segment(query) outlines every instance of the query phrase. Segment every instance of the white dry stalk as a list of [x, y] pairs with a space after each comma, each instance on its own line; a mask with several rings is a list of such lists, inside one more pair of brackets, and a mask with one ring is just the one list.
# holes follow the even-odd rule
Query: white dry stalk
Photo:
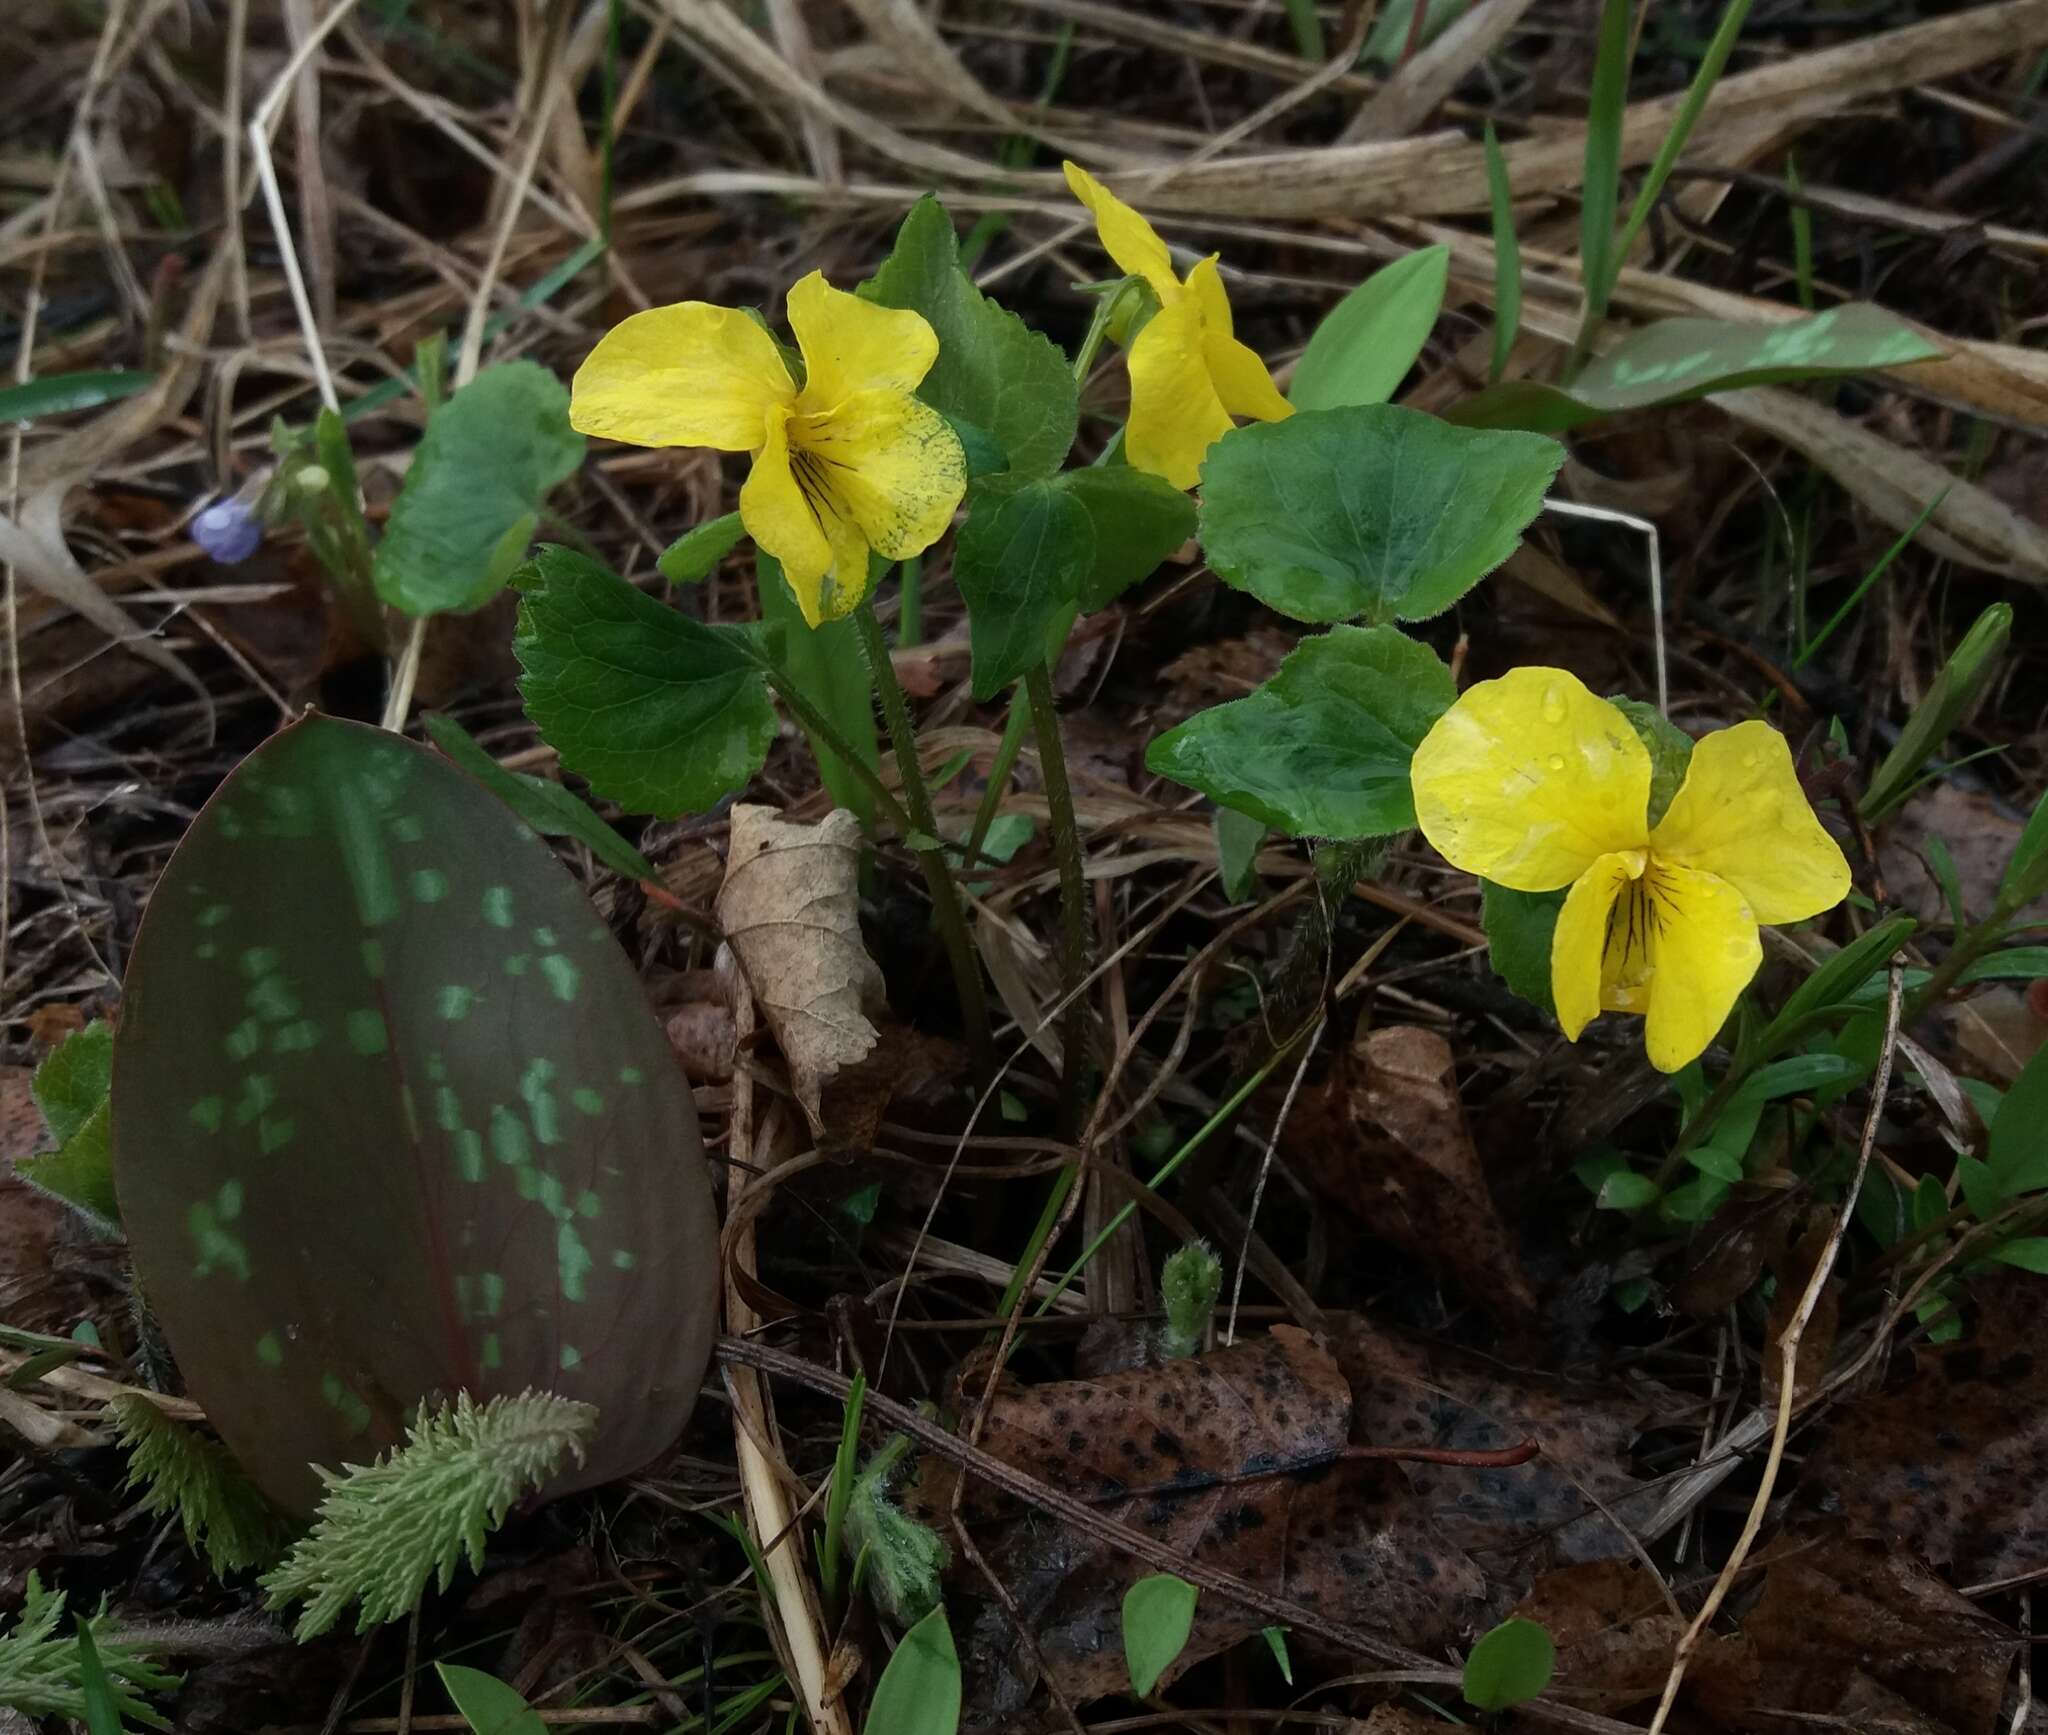
[[1303, 1044], [1303, 1050], [1266, 1143], [1245, 1220], [1225, 1330], [1221, 1342], [1225, 1348], [1234, 1346], [1243, 1283], [1255, 1230], [1255, 1224], [1279, 1139], [1289, 1117], [1325, 1022], [1320, 1017]]
[[1788, 1438], [1794, 1408], [1798, 1355], [1803, 1335], [1816, 1310], [1843, 1243], [1871, 1158], [1887, 1095], [1898, 1037], [1903, 983], [1902, 967], [1895, 962], [1890, 967], [1885, 1029], [1852, 1179], [1831, 1231], [1792, 1316], [1780, 1338], [1780, 1376], [1776, 1415], [1768, 1455], [1743, 1531], [1696, 1618], [1679, 1639], [1657, 1711], [1646, 1735], [1662, 1735], [1696, 1648], [1736, 1580], [1760, 1530], [1776, 1484]]
[[[726, 1375], [733, 1406], [735, 1448], [747, 1521], [770, 1581], [763, 1612], [772, 1630], [782, 1634], [781, 1650], [796, 1682], [813, 1735], [854, 1735], [842, 1699], [828, 1689], [828, 1650], [816, 1589], [802, 1567], [795, 1511], [786, 1485], [761, 1442], [772, 1438], [772, 1410], [766, 1382], [755, 1369], [727, 1364]], [[756, 1272], [755, 1233], [751, 1213], [731, 1246], [725, 1269], [726, 1328], [733, 1336], [747, 1336], [763, 1323], [746, 1300], [739, 1280]], [[755, 1007], [746, 979], [729, 947], [721, 947], [716, 967], [731, 991], [736, 1035], [743, 1053], [755, 1029]], [[731, 1133], [733, 1151], [751, 1159], [754, 1145], [752, 1072], [744, 1060], [734, 1073]], [[736, 1215], [745, 1193], [747, 1170], [736, 1163], [731, 1171], [733, 1195], [728, 1201], [728, 1215]]]
[[1654, 665], [1659, 715], [1669, 715], [1669, 685], [1659, 535], [1653, 523], [1641, 517], [1611, 509], [1546, 497], [1543, 502], [1544, 509], [1559, 515], [1621, 525], [1641, 533], [1646, 539], [1648, 554], [1648, 586], [1652, 608]]

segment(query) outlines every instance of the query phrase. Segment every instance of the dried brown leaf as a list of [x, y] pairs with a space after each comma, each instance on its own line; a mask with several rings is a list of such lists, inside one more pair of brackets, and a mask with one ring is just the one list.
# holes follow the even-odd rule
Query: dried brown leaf
[[821, 1129], [821, 1090], [838, 1071], [867, 1057], [879, 1037], [869, 1013], [880, 1008], [885, 994], [881, 974], [865, 950], [858, 924], [859, 825], [852, 813], [837, 809], [815, 826], [789, 822], [767, 807], [741, 805], [733, 808], [727, 873], [716, 902], [717, 916], [791, 1071], [792, 1085], [816, 1132]]
[[1570, 1702], [1609, 1714], [1619, 1714], [1660, 1694], [1683, 1623], [1671, 1610], [1660, 1589], [1634, 1561], [1617, 1559], [1566, 1567], [1541, 1576], [1511, 1613], [1544, 1625], [1557, 1647], [1556, 1694]]

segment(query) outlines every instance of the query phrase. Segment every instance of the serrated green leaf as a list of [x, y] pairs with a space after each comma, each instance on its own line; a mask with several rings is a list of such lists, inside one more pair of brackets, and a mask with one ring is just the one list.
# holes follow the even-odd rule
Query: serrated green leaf
[[733, 512], [705, 522], [684, 533], [659, 558], [656, 565], [664, 577], [675, 583], [697, 583], [706, 578], [746, 535], [739, 513]]
[[515, 653], [524, 672], [519, 684], [527, 713], [567, 767], [587, 779], [595, 792], [631, 811], [665, 818], [706, 809], [744, 785], [765, 760], [777, 723], [764, 672], [765, 653], [759, 629], [695, 622], [571, 550], [548, 546], [523, 571]]
[[1555, 927], [1565, 896], [1564, 892], [1526, 893], [1482, 880], [1482, 921], [1492, 967], [1511, 992], [1548, 1013], [1554, 1012], [1551, 983], [1551, 953]]
[[1270, 830], [1264, 821], [1224, 805], [1218, 805], [1213, 818], [1221, 878], [1226, 897], [1238, 903], [1249, 897], [1256, 883], [1256, 857]]
[[[879, 745], [874, 711], [873, 682], [856, 621], [849, 616], [812, 626], [805, 619], [781, 567], [773, 557], [756, 550], [757, 594], [765, 625], [779, 636], [779, 669], [818, 710], [843, 740], [871, 770], [879, 764]], [[850, 810], [866, 825], [873, 822], [875, 798], [871, 787], [843, 762], [836, 748], [799, 718], [825, 786], [836, 805]], [[871, 555], [870, 591], [885, 564]]]
[[1291, 836], [1358, 839], [1391, 835], [1415, 824], [1409, 769], [1416, 746], [1455, 696], [1450, 674], [1433, 651], [1391, 628], [1337, 627], [1296, 647], [1273, 677], [1246, 698], [1204, 711], [1153, 742], [1146, 757], [1149, 769], [1196, 789]]
[[973, 692], [977, 699], [989, 699], [1047, 658], [1053, 624], [1076, 603], [1082, 583], [1096, 567], [1096, 540], [1088, 512], [1060, 478], [1037, 479], [1012, 472], [975, 483], [955, 549], [954, 578], [969, 610]]
[[1695, 742], [1649, 703], [1615, 694], [1609, 701], [1626, 716], [1650, 757], [1651, 777], [1648, 823], [1654, 828], [1661, 820], [1684, 783]]
[[912, 1626], [892, 1653], [878, 1681], [865, 1729], [867, 1735], [958, 1735], [961, 1699], [961, 1676], [957, 1655], [943, 1607], [934, 1609]]
[[17, 1174], [35, 1188], [79, 1210], [107, 1231], [119, 1229], [120, 1211], [112, 1171], [109, 1109], [104, 1100], [60, 1149], [18, 1159], [15, 1166]]
[[1220, 577], [1294, 619], [1312, 622], [1415, 620], [1442, 612], [1512, 553], [1563, 459], [1563, 447], [1538, 435], [1458, 429], [1421, 412], [1380, 404], [1313, 412], [1233, 431], [1213, 446], [1203, 467], [1200, 533], [1204, 551]]
[[1040, 476], [1058, 470], [1072, 444], [1077, 424], [1077, 392], [1067, 360], [1054, 345], [978, 290], [959, 263], [958, 237], [942, 204], [927, 195], [906, 216], [891, 253], [861, 293], [884, 306], [913, 309], [926, 317], [940, 340], [939, 356], [919, 388], [919, 396], [941, 413], [984, 429], [1005, 452], [1011, 471]]
[[1516, 1617], [1496, 1626], [1475, 1644], [1464, 1666], [1461, 1691], [1466, 1701], [1484, 1711], [1499, 1711], [1538, 1697], [1548, 1685], [1555, 1668], [1556, 1648], [1547, 1629], [1539, 1623]]
[[1199, 1595], [1197, 1587], [1173, 1574], [1161, 1573], [1140, 1578], [1125, 1594], [1122, 1605], [1122, 1632], [1128, 1670], [1134, 1694], [1148, 1697], [1188, 1643]]
[[547, 1725], [515, 1688], [491, 1674], [470, 1667], [436, 1662], [436, 1671], [455, 1708], [476, 1735], [546, 1735]]
[[450, 715], [429, 713], [423, 719], [427, 731], [438, 747], [462, 769], [490, 789], [541, 836], [572, 836], [614, 871], [634, 880], [656, 880], [655, 868], [574, 793], [553, 780], [501, 767]]
[[1448, 274], [1450, 247], [1441, 244], [1419, 249], [1374, 272], [1342, 299], [1318, 325], [1296, 365], [1288, 396], [1299, 411], [1383, 403], [1391, 397], [1419, 355], [1440, 310]]
[[568, 425], [569, 392], [550, 371], [532, 362], [514, 360], [485, 369], [432, 414], [372, 561], [377, 593], [387, 604], [411, 616], [475, 610], [496, 595], [517, 559], [506, 560], [505, 549], [521, 521], [533, 517], [551, 489], [581, 466], [585, 440]]
[[113, 1032], [103, 1021], [96, 1020], [65, 1038], [35, 1070], [31, 1090], [55, 1141], [61, 1146], [75, 1137], [107, 1099], [112, 1070]]
[[1446, 419], [1464, 426], [1556, 432], [1633, 409], [1684, 402], [1742, 386], [1842, 377], [1941, 357], [1943, 353], [1894, 316], [1872, 305], [1851, 303], [1802, 319], [1771, 325], [1680, 317], [1651, 323], [1592, 361], [1568, 389], [1525, 380], [1500, 382], [1447, 410]]
[[142, 1491], [141, 1510], [179, 1518], [187, 1547], [203, 1555], [215, 1576], [224, 1578], [252, 1567], [270, 1565], [291, 1543], [295, 1528], [264, 1496], [226, 1449], [170, 1417], [144, 1395], [122, 1394], [108, 1406], [128, 1458], [127, 1489]]
[[1135, 584], [1150, 576], [1168, 557], [1196, 534], [1196, 512], [1193, 500], [1160, 477], [1124, 465], [1096, 466], [1062, 473], [1057, 481], [1087, 514], [1094, 538], [1094, 563], [1081, 582], [1078, 601], [1082, 612], [1098, 611]]
[[37, 417], [97, 407], [137, 394], [156, 382], [155, 373], [117, 370], [73, 372], [31, 379], [0, 390], [0, 423], [27, 421]]

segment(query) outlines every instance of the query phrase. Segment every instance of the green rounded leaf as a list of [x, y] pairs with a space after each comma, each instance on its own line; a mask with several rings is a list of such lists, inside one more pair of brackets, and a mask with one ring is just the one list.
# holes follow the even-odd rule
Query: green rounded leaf
[[1338, 627], [1297, 647], [1273, 677], [1246, 698], [1206, 710], [1151, 743], [1147, 767], [1291, 836], [1351, 840], [1391, 835], [1416, 823], [1408, 771], [1416, 746], [1455, 696], [1450, 673], [1433, 651], [1391, 628]]
[[1196, 534], [1196, 511], [1193, 501], [1162, 478], [1124, 465], [1108, 465], [1064, 472], [1057, 480], [1087, 513], [1094, 537], [1096, 559], [1080, 585], [1079, 604], [1084, 613], [1098, 610], [1153, 573], [1160, 564]]
[[1139, 1580], [1126, 1592], [1122, 1607], [1122, 1626], [1126, 1659], [1134, 1694], [1147, 1697], [1186, 1647], [1198, 1600], [1198, 1588], [1173, 1574], [1153, 1574]]
[[1315, 622], [1414, 620], [1442, 612], [1512, 553], [1563, 460], [1563, 447], [1538, 435], [1456, 428], [1422, 412], [1381, 404], [1310, 412], [1237, 430], [1214, 445], [1203, 468], [1200, 533], [1205, 553], [1220, 577], [1294, 619]]
[[143, 1286], [206, 1416], [265, 1492], [288, 1511], [309, 1511], [321, 1487], [311, 1466], [361, 1462], [398, 1443], [423, 1400], [540, 1391], [595, 1406], [602, 1421], [585, 1463], [556, 1487], [586, 1487], [633, 1471], [675, 1438], [688, 1415], [715, 1330], [716, 1222], [690, 1091], [627, 959], [561, 864], [498, 799], [431, 751], [388, 733], [315, 715], [271, 738], [226, 781], [191, 827], [152, 896], [128, 973], [113, 1068], [111, 1136], [120, 1203]]
[[1087, 510], [1060, 478], [1036, 479], [1008, 473], [975, 484], [967, 519], [957, 538], [953, 575], [969, 610], [974, 697], [986, 700], [1048, 658], [1050, 632], [1061, 615], [1072, 608], [1096, 561], [1096, 538]]
[[1564, 901], [1564, 892], [1528, 893], [1482, 881], [1482, 921], [1492, 967], [1511, 992], [1548, 1013], [1553, 1012], [1551, 955], [1555, 926]]
[[1548, 1685], [1555, 1667], [1555, 1647], [1548, 1630], [1536, 1622], [1516, 1617], [1494, 1628], [1476, 1643], [1466, 1661], [1461, 1690], [1467, 1702], [1486, 1712], [1505, 1709], [1537, 1697]]
[[758, 630], [696, 622], [571, 550], [550, 546], [523, 569], [515, 652], [524, 672], [519, 686], [529, 716], [569, 769], [585, 777], [597, 794], [635, 812], [664, 817], [706, 809], [744, 785], [765, 759], [776, 725]]
[[865, 1728], [867, 1735], [957, 1735], [961, 1703], [961, 1677], [957, 1654], [943, 1608], [935, 1608], [910, 1628], [891, 1655], [878, 1682]]
[[514, 360], [484, 370], [433, 413], [393, 507], [372, 568], [378, 596], [409, 616], [478, 609], [501, 589], [529, 539], [539, 507], [551, 489], [581, 466], [585, 439], [568, 425], [569, 392], [550, 371], [532, 362]]
[[1374, 272], [1342, 299], [1316, 328], [1295, 369], [1288, 397], [1299, 410], [1316, 410], [1385, 402], [1400, 384], [1425, 344], [1441, 306], [1448, 275], [1450, 247], [1440, 244], [1415, 251]]

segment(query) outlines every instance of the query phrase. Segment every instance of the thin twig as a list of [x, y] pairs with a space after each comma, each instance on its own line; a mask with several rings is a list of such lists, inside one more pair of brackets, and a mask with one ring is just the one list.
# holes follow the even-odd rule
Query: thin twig
[[1896, 962], [1890, 968], [1885, 1029], [1853, 1177], [1841, 1207], [1795, 1311], [1780, 1338], [1780, 1382], [1776, 1421], [1766, 1462], [1743, 1531], [1696, 1618], [1679, 1639], [1661, 1699], [1647, 1735], [1662, 1735], [1696, 1648], [1736, 1580], [1762, 1526], [1782, 1462], [1794, 1410], [1798, 1352], [1806, 1328], [1816, 1310], [1840, 1250], [1870, 1161], [1886, 1100], [1899, 1031], [1903, 970]]

